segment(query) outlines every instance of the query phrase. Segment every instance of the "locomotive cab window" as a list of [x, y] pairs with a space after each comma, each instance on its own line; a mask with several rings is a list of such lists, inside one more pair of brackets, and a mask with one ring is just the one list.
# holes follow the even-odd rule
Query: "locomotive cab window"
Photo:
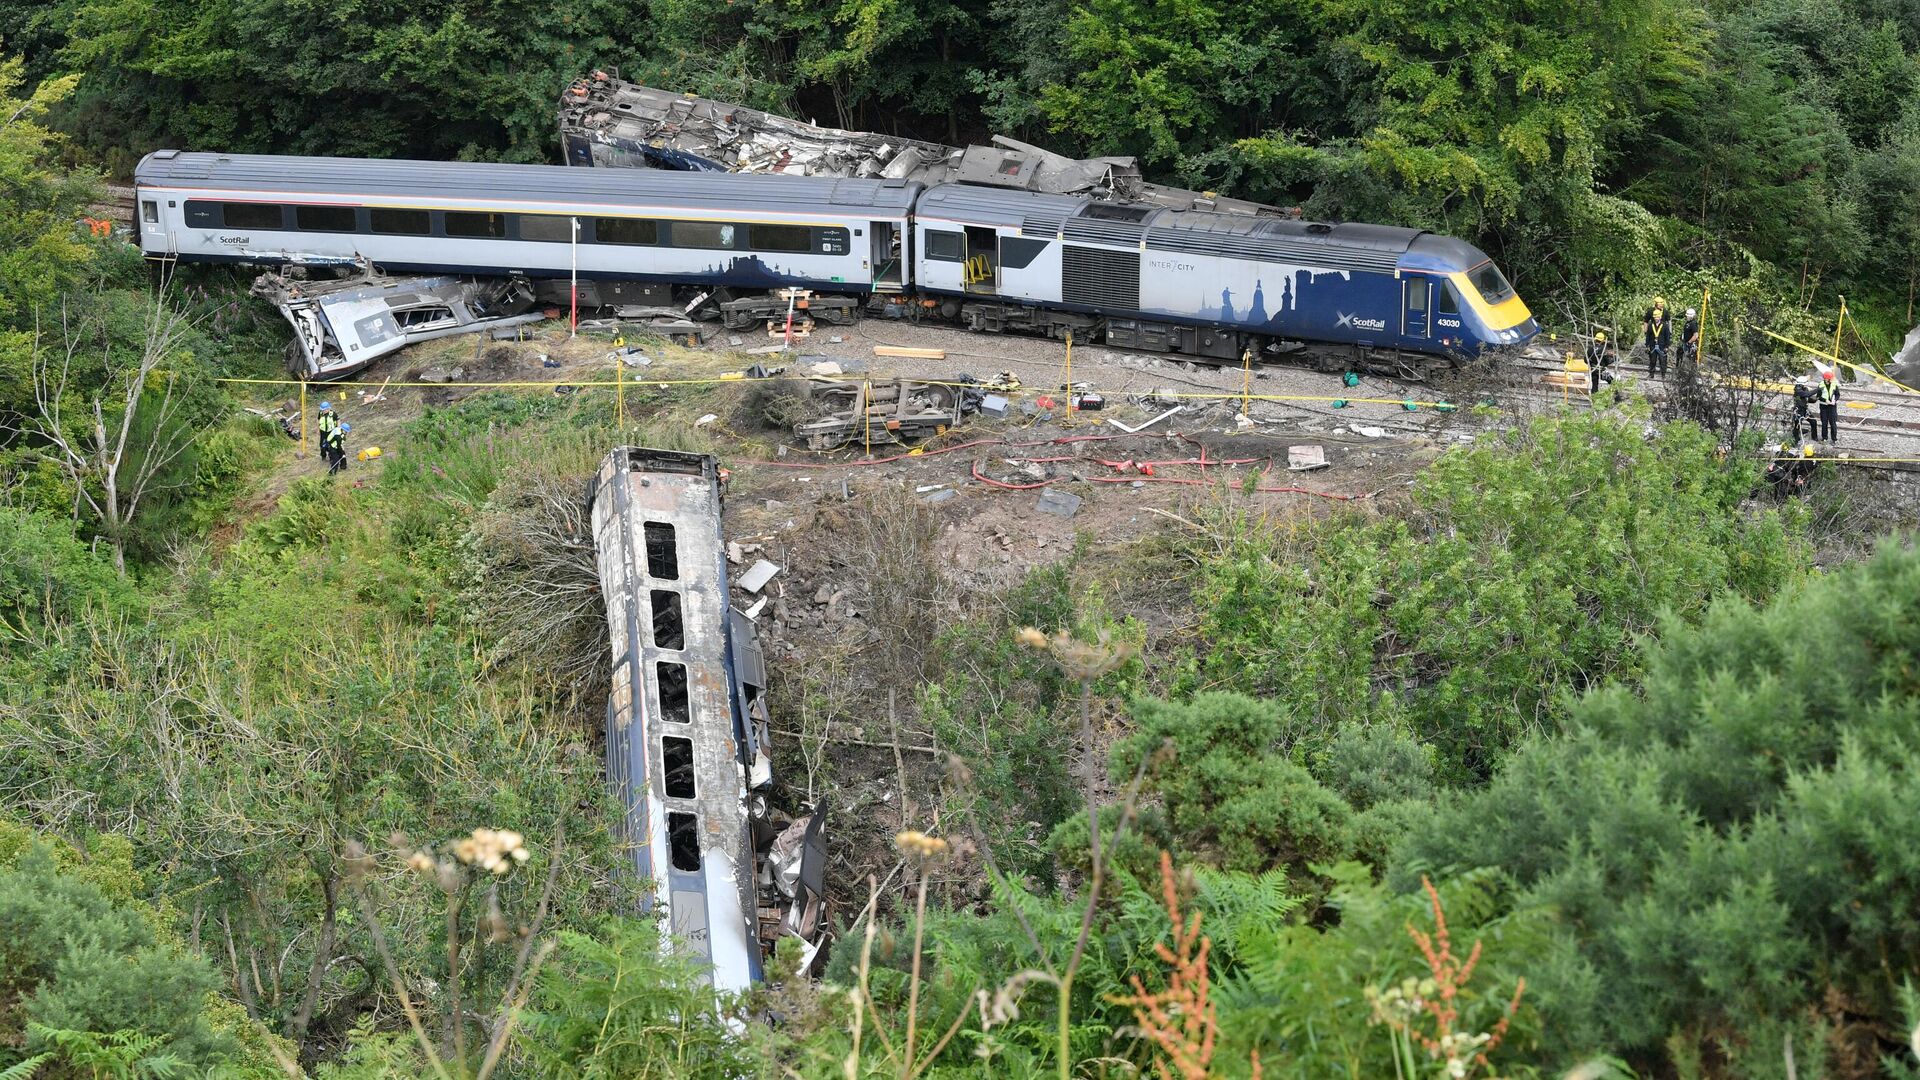
[[527, 241], [569, 242], [572, 238], [572, 218], [563, 216], [535, 215], [519, 215], [519, 239]]
[[958, 262], [964, 259], [964, 238], [962, 233], [958, 232], [928, 230], [926, 234], [925, 256], [929, 260]]
[[1490, 261], [1481, 264], [1469, 272], [1469, 279], [1488, 304], [1500, 304], [1514, 295], [1514, 290], [1498, 269]]
[[596, 240], [601, 243], [633, 245], [650, 245], [658, 243], [658, 222], [650, 220], [619, 218], [595, 218], [594, 223]]
[[283, 227], [284, 209], [280, 205], [248, 203], [225, 203], [221, 205], [223, 225], [229, 228], [278, 229]]
[[371, 229], [373, 233], [395, 235], [431, 235], [431, 214], [426, 210], [391, 208], [372, 208], [369, 212]]
[[805, 253], [813, 250], [812, 229], [804, 225], [776, 224], [753, 224], [748, 226], [748, 246], [755, 251]]
[[1438, 284], [1438, 294], [1436, 300], [1436, 309], [1439, 314], [1448, 315], [1458, 315], [1458, 305], [1451, 284], [1443, 282]]
[[707, 249], [733, 249], [736, 230], [734, 224], [682, 221], [673, 223], [670, 233], [670, 241], [673, 247]]
[[355, 208], [340, 206], [300, 206], [295, 208], [296, 227], [304, 231], [339, 232], [357, 232], [357, 216]]
[[459, 212], [449, 211], [444, 214], [444, 231], [448, 237], [471, 238], [503, 238], [506, 234], [506, 215], [497, 213]]

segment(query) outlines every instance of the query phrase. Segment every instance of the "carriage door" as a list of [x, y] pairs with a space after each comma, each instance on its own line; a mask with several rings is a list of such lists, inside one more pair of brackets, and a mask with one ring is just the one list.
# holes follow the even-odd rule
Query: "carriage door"
[[904, 285], [904, 246], [900, 222], [872, 221], [871, 261], [875, 290], [879, 292], [901, 292]]
[[1423, 339], [1429, 336], [1430, 326], [1430, 296], [1431, 282], [1427, 278], [1410, 276], [1403, 280], [1403, 309], [1402, 334], [1407, 337]]
[[999, 254], [998, 248], [999, 240], [996, 228], [968, 226], [965, 230], [967, 253], [964, 276], [967, 292], [994, 293], [998, 292]]

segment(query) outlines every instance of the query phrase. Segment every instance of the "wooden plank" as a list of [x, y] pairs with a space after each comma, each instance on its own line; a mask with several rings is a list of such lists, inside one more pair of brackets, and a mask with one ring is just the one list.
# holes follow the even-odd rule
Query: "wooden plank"
[[946, 349], [917, 348], [886, 346], [874, 346], [873, 351], [876, 356], [912, 358], [941, 360], [946, 358]]

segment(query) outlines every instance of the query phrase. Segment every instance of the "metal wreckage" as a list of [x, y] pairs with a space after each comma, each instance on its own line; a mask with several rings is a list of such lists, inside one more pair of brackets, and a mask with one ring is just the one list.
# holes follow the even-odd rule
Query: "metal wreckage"
[[647, 87], [598, 71], [571, 84], [562, 95], [559, 114], [561, 142], [568, 165], [892, 179], [934, 184], [953, 182], [1150, 205], [1171, 209], [1297, 218], [1300, 211], [1146, 182], [1134, 157], [1071, 158], [1003, 136], [992, 136], [992, 145], [958, 147], [880, 134], [829, 128], [729, 103]]

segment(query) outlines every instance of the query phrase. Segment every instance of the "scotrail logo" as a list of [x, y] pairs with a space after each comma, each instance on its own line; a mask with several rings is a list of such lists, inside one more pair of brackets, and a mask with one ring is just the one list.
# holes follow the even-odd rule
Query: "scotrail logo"
[[1383, 331], [1387, 328], [1383, 319], [1361, 317], [1356, 313], [1337, 313], [1337, 327], [1345, 329]]

